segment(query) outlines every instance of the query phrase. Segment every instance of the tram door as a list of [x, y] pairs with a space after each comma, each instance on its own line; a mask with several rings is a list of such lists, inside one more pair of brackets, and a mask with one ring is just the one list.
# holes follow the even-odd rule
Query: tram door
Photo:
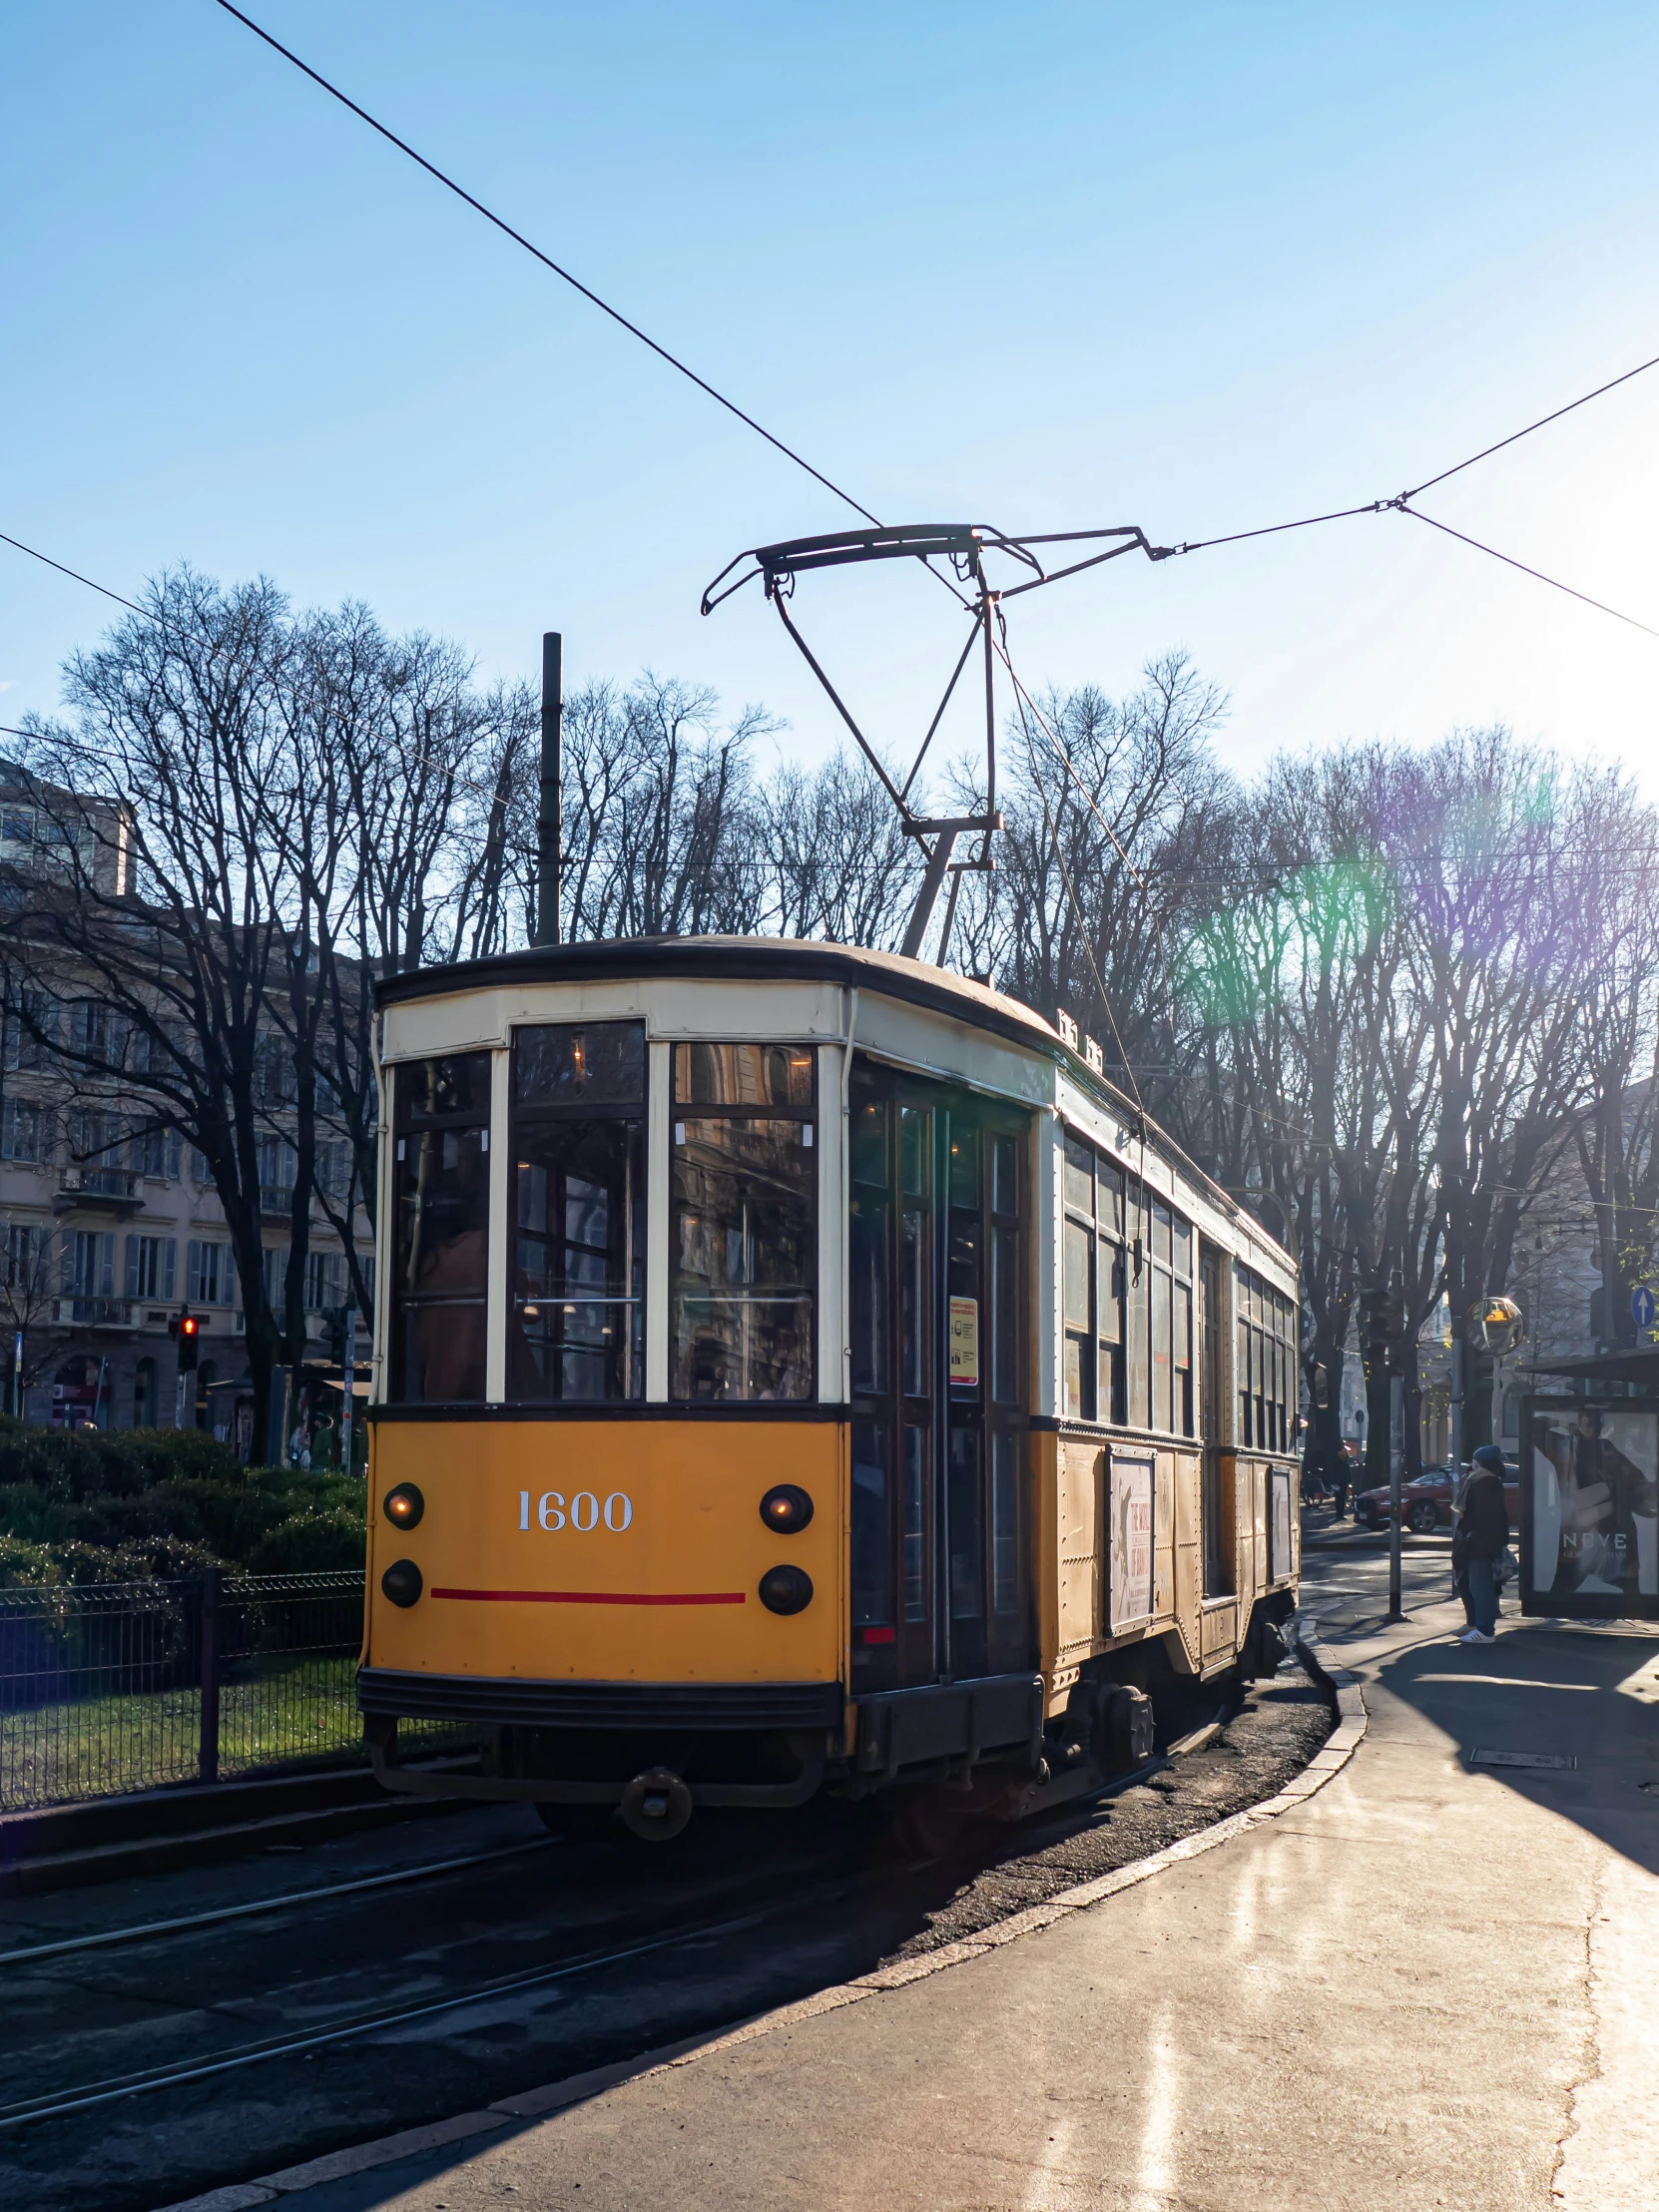
[[852, 1405], [851, 1612], [853, 1690], [864, 1693], [1012, 1671], [1031, 1664], [1025, 1355], [1027, 1176], [1024, 1116], [956, 1090], [855, 1060], [849, 1095], [849, 1236]]

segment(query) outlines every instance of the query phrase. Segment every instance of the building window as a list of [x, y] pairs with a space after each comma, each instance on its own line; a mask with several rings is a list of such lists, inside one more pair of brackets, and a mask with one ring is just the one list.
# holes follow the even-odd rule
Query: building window
[[176, 1289], [176, 1240], [147, 1235], [129, 1234], [126, 1240], [126, 1269], [125, 1296], [133, 1300], [172, 1302]]
[[109, 1299], [114, 1297], [115, 1240], [113, 1232], [88, 1231], [65, 1232], [67, 1290], [77, 1301]]
[[508, 1395], [519, 1403], [638, 1399], [644, 1392], [645, 1158], [646, 1049], [643, 1023], [521, 1026], [513, 1034], [511, 1135], [514, 1190], [513, 1300], [508, 1330]]
[[158, 1425], [158, 1394], [156, 1362], [148, 1357], [138, 1360], [134, 1381], [133, 1426], [138, 1427], [152, 1427]]
[[479, 1052], [408, 1063], [398, 1068], [394, 1085], [393, 1190], [394, 1281], [391, 1338], [392, 1398], [402, 1402], [477, 1402], [485, 1395], [491, 1054]]
[[14, 1223], [7, 1226], [4, 1259], [6, 1289], [26, 1293], [29, 1299], [40, 1298], [47, 1288], [50, 1265], [51, 1231], [41, 1226]]
[[15, 995], [6, 1009], [4, 1065], [8, 1071], [37, 1070], [46, 1065], [50, 1043], [56, 1036], [55, 1006], [46, 993], [24, 990]]
[[304, 1262], [303, 1300], [306, 1310], [315, 1313], [326, 1312], [341, 1305], [340, 1279], [341, 1253], [328, 1251], [307, 1251]]
[[232, 1249], [228, 1242], [211, 1240], [190, 1240], [188, 1247], [187, 1262], [186, 1299], [190, 1305], [228, 1305], [235, 1301], [235, 1270]]
[[0, 1138], [0, 1151], [6, 1159], [23, 1162], [38, 1162], [41, 1158], [41, 1109], [36, 1102], [17, 1098], [7, 1098], [4, 1103], [3, 1134]]
[[817, 1241], [816, 1050], [793, 1046], [688, 1043], [674, 1047], [671, 1149], [671, 1395], [685, 1400], [806, 1399], [814, 1395]]

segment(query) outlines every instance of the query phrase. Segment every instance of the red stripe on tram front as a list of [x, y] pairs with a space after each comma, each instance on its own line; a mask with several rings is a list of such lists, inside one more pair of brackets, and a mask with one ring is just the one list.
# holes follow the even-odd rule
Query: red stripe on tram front
[[477, 1602], [491, 1602], [637, 1606], [706, 1605], [740, 1605], [746, 1602], [746, 1593], [682, 1593], [664, 1594], [470, 1589], [438, 1587], [431, 1591], [431, 1598]]

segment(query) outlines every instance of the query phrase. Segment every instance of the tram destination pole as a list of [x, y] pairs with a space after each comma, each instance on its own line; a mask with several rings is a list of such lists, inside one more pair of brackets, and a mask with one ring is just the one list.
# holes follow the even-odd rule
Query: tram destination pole
[[543, 634], [538, 840], [536, 943], [555, 946], [561, 942], [561, 903], [560, 856], [562, 841], [562, 633], [551, 632]]

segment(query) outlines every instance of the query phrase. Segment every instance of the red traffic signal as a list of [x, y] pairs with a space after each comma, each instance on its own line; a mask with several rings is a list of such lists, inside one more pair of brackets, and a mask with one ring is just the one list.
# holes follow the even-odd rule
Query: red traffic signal
[[198, 1364], [201, 1321], [185, 1309], [177, 1319], [173, 1329], [179, 1348], [178, 1365], [180, 1373], [194, 1371]]

